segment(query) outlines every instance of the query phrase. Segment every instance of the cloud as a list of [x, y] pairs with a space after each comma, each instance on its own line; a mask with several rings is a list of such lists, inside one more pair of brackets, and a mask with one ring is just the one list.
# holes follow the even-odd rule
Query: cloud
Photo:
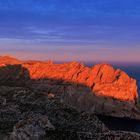
[[[47, 59], [46, 55], [53, 59], [63, 59], [61, 58], [73, 59], [71, 58], [80, 59], [91, 60], [96, 58], [97, 60], [101, 59], [103, 60], [107, 59], [120, 60], [118, 59], [126, 60], [125, 55], [128, 55], [133, 60], [138, 57], [138, 53], [140, 50], [140, 32], [139, 34], [140, 26], [140, 17], [139, 19], [140, 12], [139, 10], [140, 6], [140, 2], [137, 0], [135, 2], [131, 0], [107, 0], [109, 1], [101, 0], [72, 0], [68, 1], [64, 0], [60, 1], [56, 0], [38, 0], [40, 1], [28, 0], [21, 1], [17, 0], [0, 0], [0, 14], [1, 18], [0, 27], [0, 51], [3, 52], [22, 53], [27, 54], [28, 51], [28, 56], [35, 55], [38, 59], [42, 56]], [[120, 58], [118, 52], [122, 52]], [[51, 56], [54, 52], [55, 56]], [[66, 53], [64, 58], [63, 53]], [[130, 52], [134, 53], [133, 54], [132, 56]], [[134, 56], [135, 52], [137, 56]]]
[[39, 34], [44, 35], [48, 35], [53, 32], [53, 31], [49, 29], [47, 30], [35, 27], [30, 27], [28, 28], [31, 33]]

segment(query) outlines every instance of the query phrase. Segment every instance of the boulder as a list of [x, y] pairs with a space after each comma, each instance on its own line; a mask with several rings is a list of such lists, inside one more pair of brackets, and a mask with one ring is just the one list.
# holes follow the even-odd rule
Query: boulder
[[37, 114], [33, 114], [28, 116], [27, 117], [27, 118], [18, 122], [14, 127], [13, 131], [10, 137], [11, 140], [25, 140], [23, 139], [28, 140], [45, 140], [46, 138], [46, 132], [44, 131], [49, 130], [54, 130], [55, 128], [50, 122], [47, 117], [48, 116], [45, 116]]

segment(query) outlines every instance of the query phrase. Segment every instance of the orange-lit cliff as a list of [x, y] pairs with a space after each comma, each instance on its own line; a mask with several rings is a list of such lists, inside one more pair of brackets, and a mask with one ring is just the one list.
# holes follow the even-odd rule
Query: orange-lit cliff
[[60, 64], [55, 64], [49, 61], [50, 62], [25, 61], [27, 62], [20, 61], [14, 58], [9, 57], [5, 56], [7, 57], [0, 57], [0, 63], [1, 67], [8, 64], [21, 64], [23, 68], [27, 69], [29, 73], [31, 79], [41, 79], [50, 78], [56, 80], [61, 80], [59, 79], [69, 82], [73, 82], [78, 84], [82, 84], [89, 87], [95, 94], [95, 95], [102, 96], [112, 97], [119, 100], [127, 101], [131, 101], [135, 103], [137, 102], [138, 98], [138, 94], [137, 89], [136, 80], [130, 77], [124, 72], [118, 69], [116, 71], [111, 65], [105, 64], [99, 64], [92, 67], [87, 67], [82, 64], [75, 62]]
[[102, 96], [107, 96], [115, 98], [120, 100], [137, 102], [138, 98], [136, 80], [130, 77], [124, 72], [118, 69], [116, 71], [111, 65], [105, 64], [100, 64], [96, 65], [91, 68], [85, 66], [79, 63], [74, 62], [62, 64], [54, 64], [49, 62], [47, 63], [27, 63], [23, 64], [23, 67], [27, 68], [29, 72], [32, 79], [40, 79], [44, 78], [61, 79], [70, 82], [72, 82], [85, 85], [91, 88], [93, 92], [97, 95]]

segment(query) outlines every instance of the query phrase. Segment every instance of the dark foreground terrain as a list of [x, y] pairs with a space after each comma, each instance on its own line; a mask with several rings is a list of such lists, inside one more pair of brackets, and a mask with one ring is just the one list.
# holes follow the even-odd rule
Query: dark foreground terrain
[[19, 140], [58, 140], [96, 140], [110, 140], [114, 139], [119, 140], [124, 139], [129, 140], [136, 139], [140, 139], [140, 135], [136, 133], [129, 132], [115, 131], [111, 131], [100, 121], [96, 115], [82, 112], [79, 112], [75, 109], [67, 105], [64, 105], [59, 99], [59, 97], [54, 97], [53, 94], [48, 94], [44, 92], [34, 91], [28, 88], [19, 87], [15, 87], [1, 86], [0, 88], [1, 96], [0, 105], [1, 103], [0, 110], [0, 130], [3, 135], [8, 135], [4, 139]]
[[[116, 116], [122, 118], [127, 117], [130, 119], [135, 119], [140, 120], [140, 108], [138, 100], [136, 81], [120, 70], [114, 70], [110, 65], [98, 65], [92, 68], [88, 68], [78, 63], [72, 63], [59, 65], [53, 64], [50, 62], [46, 63], [38, 62], [22, 62], [13, 58], [3, 57], [0, 60], [0, 134], [0, 140], [76, 140], [140, 140], [140, 134], [132, 132], [117, 131], [113, 131], [102, 122], [103, 119], [99, 119], [96, 115], [105, 115]], [[86, 84], [82, 84], [82, 80], [86, 82]]]

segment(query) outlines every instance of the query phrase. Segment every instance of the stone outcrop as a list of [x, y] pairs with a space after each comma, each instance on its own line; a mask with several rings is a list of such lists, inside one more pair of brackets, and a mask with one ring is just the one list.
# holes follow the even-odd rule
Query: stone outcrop
[[69, 139], [67, 140], [76, 139], [74, 138], [79, 139], [79, 137], [83, 137], [83, 135], [87, 135], [86, 137], [90, 136], [92, 134], [96, 133], [100, 133], [109, 131], [107, 127], [93, 114], [92, 115], [87, 113], [81, 112], [79, 112], [75, 109], [71, 107], [60, 102], [57, 98], [49, 99], [47, 93], [37, 91], [33, 91], [27, 88], [15, 87], [10, 87], [0, 86], [0, 105], [1, 103], [0, 110], [0, 130], [1, 134], [2, 132], [6, 133], [11, 132], [13, 127], [13, 131], [11, 134], [11, 140], [34, 139], [39, 140], [43, 140], [47, 139], [53, 140], [58, 139], [62, 140]]
[[130, 132], [114, 131], [109, 130], [102, 121], [97, 118], [96, 114], [108, 115], [119, 117], [124, 117], [136, 119], [140, 119], [140, 105], [137, 103], [138, 97], [136, 81], [121, 70], [115, 70], [112, 66], [105, 64], [99, 64], [92, 67], [87, 67], [79, 63], [74, 62], [61, 64], [55, 64], [50, 61], [49, 62], [29, 61], [21, 61], [7, 56], [5, 57], [0, 57], [0, 132], [4, 135], [0, 135], [0, 139], [23, 140], [23, 139], [50, 140], [73, 140], [71, 139], [80, 140], [110, 140], [114, 139], [119, 140], [123, 139], [129, 140], [133, 139], [138, 140], [140, 139], [140, 134]]
[[12, 64], [2, 64], [4, 65], [0, 66], [0, 85], [4, 85], [8, 86], [6, 85], [15, 86], [25, 86], [26, 83], [27, 85], [28, 80], [29, 82], [30, 77], [27, 69], [23, 68], [22, 65], [18, 64], [10, 65]]
[[124, 140], [133, 140], [131, 139], [139, 140], [140, 138], [140, 134], [135, 133], [131, 132], [116, 131], [112, 131], [108, 130], [102, 122], [94, 115], [93, 115], [86, 113], [81, 113], [76, 111], [75, 109], [58, 102], [57, 100], [53, 99], [48, 101], [46, 105], [46, 111], [45, 115], [38, 114], [34, 114], [34, 112], [33, 112], [25, 117], [15, 125], [12, 133], [11, 134], [11, 140], [33, 139], [38, 140], [68, 140], [73, 140], [71, 139], [78, 140], [110, 140], [114, 139], [119, 140], [123, 139]]
[[135, 103], [137, 102], [138, 98], [136, 80], [130, 77], [124, 72], [118, 69], [116, 70], [111, 66], [106, 64], [102, 64], [96, 65], [90, 68], [78, 63], [74, 62], [70, 63], [61, 64], [45, 63], [35, 63], [23, 64], [23, 68], [24, 66], [29, 72], [31, 79], [43, 79], [47, 78], [48, 79], [61, 80], [69, 82], [73, 82], [77, 84], [82, 84], [88, 87], [98, 96], [103, 96], [112, 97], [119, 100], [126, 101], [131, 101]]
[[[23, 73], [27, 70], [29, 74], [31, 79], [46, 79], [61, 80], [69, 82], [72, 82], [76, 84], [82, 84], [90, 88], [93, 92], [95, 94], [98, 96], [103, 96], [112, 97], [119, 100], [126, 101], [131, 101], [135, 103], [137, 102], [138, 98], [136, 80], [130, 77], [124, 72], [118, 69], [116, 71], [111, 65], [105, 64], [99, 64], [92, 67], [87, 67], [79, 63], [75, 62], [60, 64], [54, 64], [51, 62], [32, 62], [28, 61], [24, 62], [18, 60], [14, 58], [8, 57], [1, 57], [0, 60], [0, 65], [2, 70], [3, 65], [7, 65], [20, 64], [22, 68], [20, 70], [20, 66], [15, 69], [12, 68], [12, 66], [6, 67], [6, 71], [4, 68], [4, 70], [0, 72], [1, 74], [0, 78], [1, 78], [3, 74], [3, 78], [8, 78], [6, 77], [8, 74], [9, 78], [11, 74], [11, 77], [14, 72], [18, 75], [16, 77], [14, 73], [15, 80], [16, 79], [18, 79], [18, 76], [24, 75], [28, 75]], [[24, 77], [19, 78], [21, 79]]]
[[50, 61], [46, 62], [32, 61], [20, 61], [14, 58], [9, 57], [0, 57], [0, 85], [11, 86], [15, 86], [27, 87], [34, 90], [47, 93], [49, 98], [58, 97], [60, 101], [66, 104], [69, 104], [74, 107], [80, 111], [84, 111], [98, 114], [114, 116], [119, 117], [125, 117], [137, 119], [140, 119], [140, 109], [139, 105], [136, 105], [138, 100], [138, 94], [137, 89], [136, 80], [130, 77], [124, 72], [118, 69], [116, 71], [111, 65], [105, 64], [99, 64], [92, 67], [87, 67], [82, 64], [75, 62], [60, 64], [55, 64]]
[[44, 116], [42, 115], [36, 114], [32, 114], [30, 115], [23, 120], [18, 122], [19, 123], [14, 126], [14, 129], [10, 137], [11, 140], [23, 140], [21, 139], [29, 140], [27, 139], [32, 140], [45, 140], [46, 138], [46, 134], [45, 130], [49, 131], [50, 130], [55, 130], [55, 127], [53, 126], [45, 115]]
[[[53, 126], [48, 119], [47, 116], [41, 115], [33, 115], [33, 114], [27, 117], [27, 118], [20, 121], [15, 125], [12, 134], [11, 132], [10, 140], [21, 140], [25, 139], [34, 140], [73, 140], [119, 140], [134, 140], [132, 139], [139, 140], [140, 138], [140, 134], [132, 132], [114, 131], [110, 131], [103, 125], [98, 125], [101, 124], [95, 116], [92, 116], [92, 118], [87, 114], [79, 114], [79, 113], [72, 110], [71, 114], [69, 114], [65, 109], [65, 111], [56, 104], [55, 110], [57, 106], [59, 109], [59, 113], [62, 113], [63, 115], [61, 115], [61, 120], [58, 120], [59, 117], [54, 117], [58, 112], [54, 112], [55, 115], [51, 114], [55, 125], [57, 126], [55, 127]], [[81, 119], [84, 118], [84, 123], [80, 120], [74, 118], [77, 117]], [[55, 124], [55, 121], [58, 121], [60, 123], [59, 125]], [[80, 126], [73, 124], [75, 123], [79, 123], [81, 125]], [[66, 116], [63, 113], [67, 114], [67, 118], [63, 117]], [[71, 122], [69, 122], [69, 119], [71, 119]], [[92, 126], [94, 123], [94, 129]], [[76, 112], [76, 116], [74, 116], [75, 114]], [[67, 124], [66, 126], [64, 125]]]
[[68, 140], [73, 140], [71, 139], [78, 140], [113, 140], [111, 139], [119, 140], [123, 139], [124, 140], [133, 140], [131, 139], [139, 140], [140, 138], [140, 134], [131, 132], [116, 131], [112, 131], [108, 130], [102, 122], [98, 120], [98, 118], [94, 115], [83, 113], [78, 112], [74, 109], [58, 102], [54, 99], [52, 100], [48, 100], [46, 107], [46, 115], [36, 114], [31, 113], [33, 114], [28, 115], [22, 120], [17, 123], [14, 127], [13, 131], [11, 134], [11, 140], [33, 139], [38, 140]]
[[140, 135], [136, 133], [129, 132], [117, 131], [118, 132], [114, 131], [109, 131], [111, 132], [100, 133], [96, 133], [98, 134], [93, 135], [91, 140], [93, 139], [94, 140], [139, 140], [140, 139]]
[[13, 64], [18, 64], [23, 62], [19, 60], [10, 56], [0, 56], [0, 65]]

